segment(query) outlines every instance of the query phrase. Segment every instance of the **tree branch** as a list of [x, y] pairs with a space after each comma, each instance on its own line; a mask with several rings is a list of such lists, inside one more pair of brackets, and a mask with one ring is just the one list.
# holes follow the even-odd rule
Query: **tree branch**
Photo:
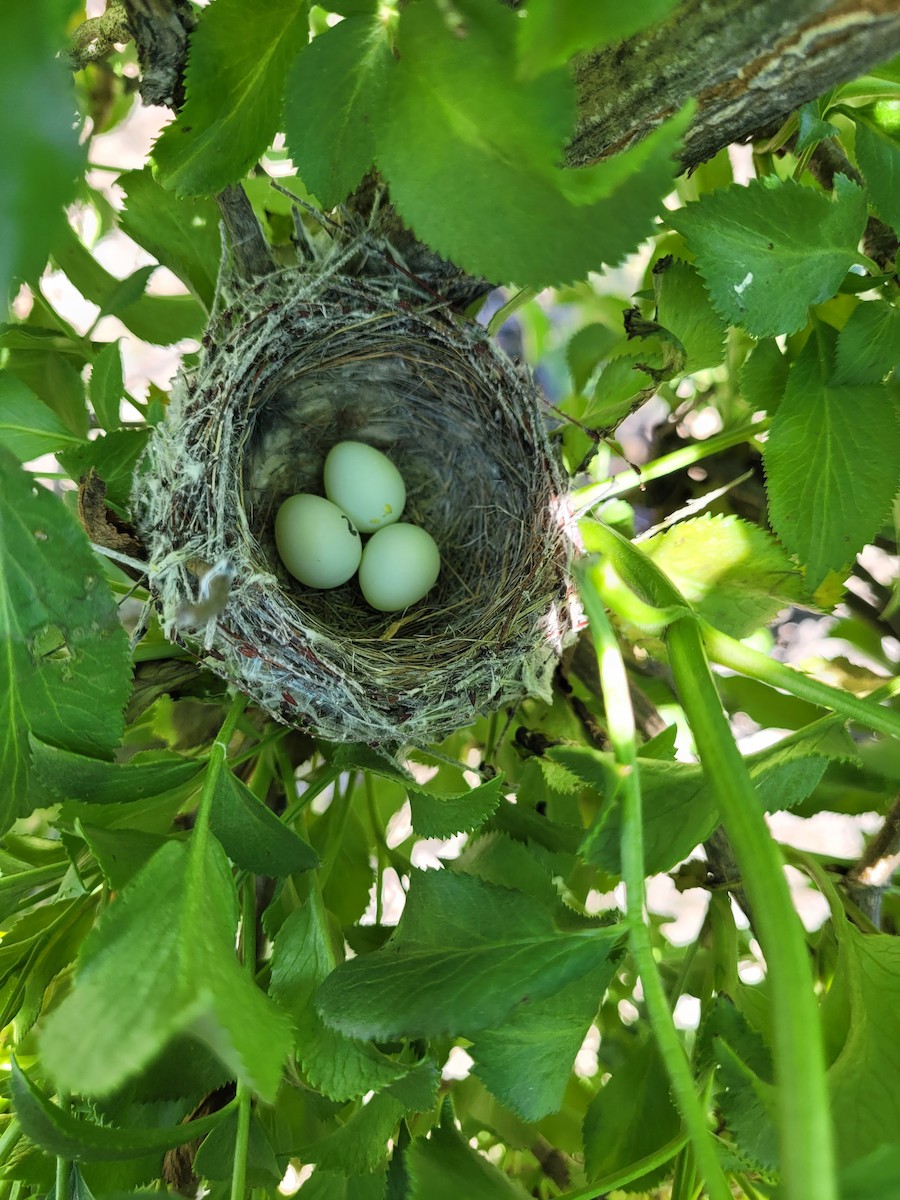
[[141, 95], [145, 104], [167, 106], [177, 111], [184, 102], [184, 70], [187, 58], [189, 35], [197, 22], [189, 0], [123, 0], [128, 24], [134, 39], [141, 68]]
[[860, 909], [876, 926], [880, 926], [882, 898], [895, 873], [900, 867], [900, 796], [897, 796], [881, 828], [868, 844], [860, 859], [847, 875], [846, 884], [850, 896]]
[[566, 154], [569, 165], [586, 165], [625, 150], [652, 131], [694, 96], [699, 106], [680, 155], [683, 167], [692, 168], [732, 142], [743, 140], [834, 86], [857, 76], [900, 51], [900, 10], [895, 0], [756, 0], [684, 0], [668, 19], [624, 43], [581, 56], [573, 68], [580, 101], [577, 128]]

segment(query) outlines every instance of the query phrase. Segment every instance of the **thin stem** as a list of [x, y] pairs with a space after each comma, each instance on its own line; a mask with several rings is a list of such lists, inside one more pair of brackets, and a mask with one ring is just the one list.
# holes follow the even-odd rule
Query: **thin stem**
[[824, 1056], [817, 1007], [804, 932], [792, 903], [781, 857], [770, 834], [744, 762], [732, 736], [709, 666], [696, 620], [689, 617], [674, 621], [667, 634], [669, 657], [678, 695], [692, 730], [702, 766], [717, 795], [724, 826], [732, 844], [755, 916], [757, 932], [767, 963], [775, 1017], [774, 1039], [779, 1136], [785, 1200], [837, 1200]]
[[730, 1200], [730, 1190], [717, 1156], [705, 1112], [696, 1093], [688, 1059], [675, 1028], [645, 920], [645, 878], [642, 809], [635, 726], [626, 670], [616, 638], [590, 577], [583, 575], [581, 593], [594, 639], [610, 739], [619, 769], [622, 822], [621, 845], [622, 874], [627, 896], [626, 918], [631, 949], [639, 972], [651, 1025], [711, 1200]]
[[[70, 1185], [71, 1181], [72, 1165], [71, 1161], [62, 1157], [57, 1157], [56, 1162], [54, 1200], [69, 1200], [71, 1189]], [[63, 1111], [67, 1111], [69, 1107], [69, 1094], [62, 1092], [57, 1093], [57, 1104]]]
[[701, 442], [697, 442], [662, 456], [638, 470], [629, 469], [605, 481], [577, 490], [572, 494], [576, 513], [584, 513], [598, 503], [623, 495], [645, 484], [687, 468], [708, 457], [745, 442], [750, 442], [769, 427], [769, 420], [766, 419], [722, 433]]
[[204, 842], [208, 827], [209, 816], [216, 787], [222, 770], [226, 768], [229, 744], [248, 701], [245, 695], [237, 693], [234, 697], [218, 734], [210, 749], [193, 834], [192, 841], [200, 833], [200, 841]]
[[[707, 653], [713, 661], [738, 673], [755, 679], [817, 705], [828, 708], [867, 727], [900, 739], [900, 715], [874, 701], [874, 695], [867, 698], [861, 698], [813, 679], [801, 672], [744, 645], [701, 620], [700, 628]], [[879, 694], [892, 689], [879, 689]]]
[[[238, 1121], [235, 1141], [231, 1188], [231, 1200], [245, 1200], [252, 1096], [249, 1086], [241, 1080], [237, 1086]], [[245, 881], [242, 891], [242, 911], [241, 934], [243, 967], [252, 983], [255, 977], [256, 955], [256, 927], [255, 878], [251, 876]]]

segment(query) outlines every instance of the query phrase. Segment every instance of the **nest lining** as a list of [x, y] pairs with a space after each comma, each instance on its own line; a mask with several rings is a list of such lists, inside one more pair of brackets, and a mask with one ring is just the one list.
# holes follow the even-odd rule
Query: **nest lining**
[[[552, 669], [574, 622], [567, 568], [571, 547], [562, 476], [550, 449], [533, 383], [498, 352], [480, 328], [456, 319], [403, 279], [363, 280], [331, 274], [283, 272], [247, 290], [209, 329], [197, 373], [179, 382], [136, 489], [137, 520], [150, 553], [150, 580], [168, 636], [202, 647], [208, 666], [243, 687], [274, 716], [333, 740], [385, 745], [428, 743], [471, 721], [478, 714], [529, 694], [547, 696]], [[330, 446], [345, 438], [367, 442], [386, 453], [403, 474], [409, 496], [403, 519], [427, 528], [441, 549], [442, 572], [434, 591], [405, 614], [379, 614], [365, 605], [355, 581], [325, 592], [302, 587], [284, 570], [274, 545], [274, 517], [281, 500], [298, 491], [322, 492], [322, 466]], [[207, 601], [222, 580], [231, 585], [223, 611], [213, 614]], [[193, 636], [184, 629], [190, 621], [203, 627]]]

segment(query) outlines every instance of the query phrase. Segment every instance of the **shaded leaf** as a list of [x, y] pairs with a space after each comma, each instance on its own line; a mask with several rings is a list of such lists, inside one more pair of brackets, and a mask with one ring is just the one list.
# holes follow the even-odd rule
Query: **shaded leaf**
[[858, 303], [838, 335], [835, 355], [836, 369], [832, 379], [833, 383], [859, 384], [876, 383], [900, 363], [900, 310], [884, 301]]
[[742, 366], [739, 373], [740, 386], [743, 397], [752, 408], [771, 413], [776, 410], [783, 396], [789, 373], [789, 362], [781, 352], [776, 341], [767, 337], [756, 344]]
[[855, 149], [858, 162], [865, 179], [873, 205], [881, 218], [900, 233], [900, 141], [860, 113], [854, 112], [856, 127]]
[[337, 1172], [345, 1176], [361, 1175], [374, 1170], [386, 1160], [389, 1149], [389, 1143], [404, 1112], [404, 1106], [390, 1095], [381, 1092], [359, 1108], [344, 1125], [325, 1137], [302, 1147], [300, 1155], [304, 1161], [316, 1163], [323, 1171]]
[[224, 1119], [229, 1110], [225, 1108], [209, 1116], [171, 1128], [155, 1129], [118, 1128], [108, 1125], [99, 1125], [65, 1111], [50, 1102], [28, 1078], [13, 1059], [11, 1066], [11, 1093], [16, 1115], [26, 1135], [49, 1154], [80, 1162], [93, 1161], [124, 1161], [163, 1151], [172, 1147], [184, 1145], [214, 1128]]
[[575, 389], [579, 391], [583, 390], [599, 364], [607, 355], [610, 350], [621, 338], [621, 334], [615, 332], [606, 325], [599, 323], [594, 323], [581, 328], [571, 337], [566, 347], [566, 359]]
[[491, 816], [500, 801], [503, 788], [503, 776], [499, 775], [482, 785], [474, 788], [470, 792], [455, 796], [435, 796], [411, 792], [409, 797], [413, 829], [419, 836], [427, 838], [449, 838], [460, 832], [472, 832], [478, 828]]
[[724, 359], [726, 324], [715, 311], [696, 268], [676, 258], [658, 261], [654, 268], [654, 284], [657, 302], [656, 321], [679, 340], [686, 354], [686, 371], [690, 373], [719, 365]]
[[263, 1097], [273, 1100], [291, 1040], [287, 1020], [239, 967], [234, 951], [237, 908], [234, 884], [225, 855], [213, 837], [195, 830], [189, 846], [170, 840], [153, 857], [103, 915], [82, 950], [74, 987], [44, 1023], [40, 1044], [45, 1065], [59, 1086], [91, 1095], [107, 1095], [152, 1060], [175, 1034], [189, 1033], [209, 1045], [228, 1066]]
[[315, 1002], [327, 1024], [357, 1037], [427, 1036], [474, 1031], [500, 1024], [522, 1004], [532, 1003], [554, 993], [602, 959], [619, 935], [617, 928], [598, 928], [560, 934], [543, 905], [525, 895], [489, 884], [472, 876], [442, 871], [413, 872], [406, 904], [398, 929], [383, 949], [340, 965], [320, 987]]
[[314, 849], [276, 817], [274, 813], [226, 768], [219, 774], [210, 813], [210, 826], [234, 863], [258, 875], [283, 876], [318, 866], [319, 858]]
[[[108, 343], [99, 353], [94, 360], [90, 380], [90, 397], [93, 408], [101, 427], [107, 430], [116, 429], [121, 424], [120, 406], [124, 393], [123, 371], [121, 354], [118, 341]], [[144, 290], [141, 288], [137, 296]]]
[[61, 799], [74, 798], [93, 804], [127, 803], [150, 796], [160, 795], [198, 780], [204, 766], [202, 762], [165, 751], [150, 752], [137, 761], [124, 764], [105, 761], [66, 751], [33, 738], [30, 743], [35, 772], [42, 785]]
[[296, 1053], [299, 1064], [312, 1085], [332, 1099], [343, 1101], [359, 1097], [371, 1090], [379, 1090], [404, 1074], [408, 1068], [393, 1061], [366, 1042], [350, 1038], [324, 1024], [315, 1007], [313, 997], [318, 986], [336, 967], [338, 960], [328, 922], [328, 915], [316, 888], [310, 887], [305, 905], [288, 916], [275, 939], [272, 961], [271, 995], [290, 1017], [294, 1029]]
[[459, 1200], [464, 1197], [468, 1200], [526, 1200], [528, 1193], [484, 1157], [473, 1150], [457, 1131], [443, 1124], [431, 1131], [428, 1137], [415, 1139], [407, 1149], [406, 1162], [410, 1184], [409, 1200]]
[[25, 462], [48, 453], [55, 453], [67, 446], [80, 444], [82, 439], [71, 432], [52, 409], [40, 400], [28, 386], [7, 371], [0, 371], [0, 437], [4, 446], [20, 461]]
[[123, 725], [122, 710], [131, 684], [127, 639], [108, 588], [80, 526], [55, 496], [35, 484], [6, 450], [0, 446], [0, 649], [0, 775], [4, 782], [0, 804], [0, 825], [4, 830], [36, 800], [27, 787], [30, 770], [29, 734], [80, 753], [106, 755], [117, 745]]
[[674, 6], [675, 0], [652, 0], [639, 6], [626, 6], [615, 0], [530, 0], [519, 33], [518, 44], [520, 72], [529, 77], [564, 64], [578, 52], [627, 39], [640, 30], [663, 19]]
[[[235, 1150], [238, 1140], [239, 1113], [235, 1110], [230, 1112], [204, 1140], [197, 1152], [193, 1166], [196, 1175], [214, 1181], [231, 1180], [234, 1169]], [[284, 1173], [279, 1166], [270, 1142], [255, 1112], [250, 1115], [246, 1164], [246, 1184], [248, 1188], [273, 1188], [280, 1183]]]

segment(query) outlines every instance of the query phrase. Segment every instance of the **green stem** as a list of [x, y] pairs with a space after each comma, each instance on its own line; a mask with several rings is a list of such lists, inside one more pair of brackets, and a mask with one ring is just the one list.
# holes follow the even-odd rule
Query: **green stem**
[[[56, 1162], [54, 1200], [69, 1200], [71, 1192], [71, 1184], [72, 1162], [62, 1157], [57, 1157]], [[63, 1111], [68, 1111], [69, 1105], [69, 1095], [60, 1091], [57, 1095], [57, 1104]]]
[[[249, 1086], [242, 1081], [237, 1084], [238, 1115], [231, 1185], [231, 1200], [245, 1200], [252, 1096]], [[256, 927], [255, 878], [251, 876], [245, 881], [242, 891], [242, 929], [241, 938], [244, 969], [252, 983], [255, 977], [256, 955]]]
[[730, 1200], [731, 1193], [716, 1153], [705, 1111], [698, 1099], [687, 1056], [674, 1024], [645, 921], [645, 879], [642, 808], [634, 719], [626, 670], [616, 638], [590, 577], [582, 575], [581, 592], [595, 644], [609, 734], [619, 768], [622, 822], [621, 843], [622, 874], [627, 896], [626, 916], [631, 950], [640, 976], [651, 1025], [702, 1174], [712, 1200]]
[[574, 510], [578, 513], [584, 513], [596, 504], [619, 496], [672, 473], [684, 470], [702, 460], [737, 445], [751, 441], [769, 428], [768, 418], [754, 423], [724, 432], [701, 442], [696, 442], [661, 457], [638, 470], [630, 469], [622, 472], [608, 480], [576, 490], [573, 494]]
[[245, 695], [238, 693], [234, 697], [218, 734], [210, 750], [193, 833], [192, 840], [202, 851], [208, 829], [209, 814], [218, 781], [227, 762], [229, 744], [248, 701]]
[[900, 715], [874, 702], [872, 698], [861, 698], [813, 679], [799, 671], [746, 646], [702, 621], [700, 627], [707, 653], [713, 661], [738, 673], [755, 679], [817, 705], [828, 708], [867, 727], [900, 739]]
[[730, 838], [753, 909], [759, 939], [767, 964], [775, 1018], [774, 1043], [782, 1177], [785, 1200], [837, 1200], [824, 1055], [805, 935], [793, 906], [778, 849], [769, 832], [745, 764], [731, 734], [706, 657], [697, 622], [689, 616], [673, 622], [667, 634], [670, 664], [681, 703], [693, 733], [702, 766], [716, 793], [725, 830]]

